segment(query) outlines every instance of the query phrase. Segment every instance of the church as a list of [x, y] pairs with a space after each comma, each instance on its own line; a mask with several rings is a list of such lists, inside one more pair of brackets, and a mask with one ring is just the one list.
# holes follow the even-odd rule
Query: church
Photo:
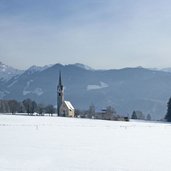
[[58, 116], [69, 117], [74, 117], [75, 115], [75, 110], [73, 106], [70, 101], [65, 101], [64, 98], [64, 87], [62, 83], [61, 71], [59, 74], [59, 82], [57, 88], [57, 114]]

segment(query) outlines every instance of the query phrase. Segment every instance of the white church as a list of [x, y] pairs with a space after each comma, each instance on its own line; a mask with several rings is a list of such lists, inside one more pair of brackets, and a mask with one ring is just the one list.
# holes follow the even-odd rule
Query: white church
[[64, 98], [64, 88], [62, 84], [61, 71], [59, 74], [59, 82], [57, 88], [57, 114], [58, 116], [69, 117], [74, 117], [75, 115], [75, 110], [73, 106], [70, 101], [65, 101]]

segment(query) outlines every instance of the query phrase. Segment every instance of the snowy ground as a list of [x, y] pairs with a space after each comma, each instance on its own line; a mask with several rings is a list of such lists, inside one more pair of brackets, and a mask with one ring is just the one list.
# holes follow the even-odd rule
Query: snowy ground
[[0, 171], [80, 171], [84, 170], [89, 171], [164, 171], [171, 171], [171, 125], [162, 123], [128, 122], [121, 122], [68, 118], [50, 117], [10, 116], [4, 115], [0, 115]]

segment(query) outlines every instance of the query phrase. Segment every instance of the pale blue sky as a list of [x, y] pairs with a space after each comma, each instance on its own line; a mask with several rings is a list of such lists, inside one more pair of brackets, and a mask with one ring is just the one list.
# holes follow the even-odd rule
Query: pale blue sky
[[23, 69], [33, 65], [42, 65], [58, 63], [68, 64], [71, 63], [83, 63], [95, 68], [116, 68], [142, 66], [145, 67], [171, 67], [171, 0], [0, 0], [0, 61], [12, 66]]

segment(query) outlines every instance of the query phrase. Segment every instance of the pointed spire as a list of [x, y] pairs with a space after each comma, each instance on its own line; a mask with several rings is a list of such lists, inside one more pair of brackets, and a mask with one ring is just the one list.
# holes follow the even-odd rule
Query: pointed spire
[[59, 84], [61, 87], [62, 83], [61, 72], [61, 71], [59, 73]]

